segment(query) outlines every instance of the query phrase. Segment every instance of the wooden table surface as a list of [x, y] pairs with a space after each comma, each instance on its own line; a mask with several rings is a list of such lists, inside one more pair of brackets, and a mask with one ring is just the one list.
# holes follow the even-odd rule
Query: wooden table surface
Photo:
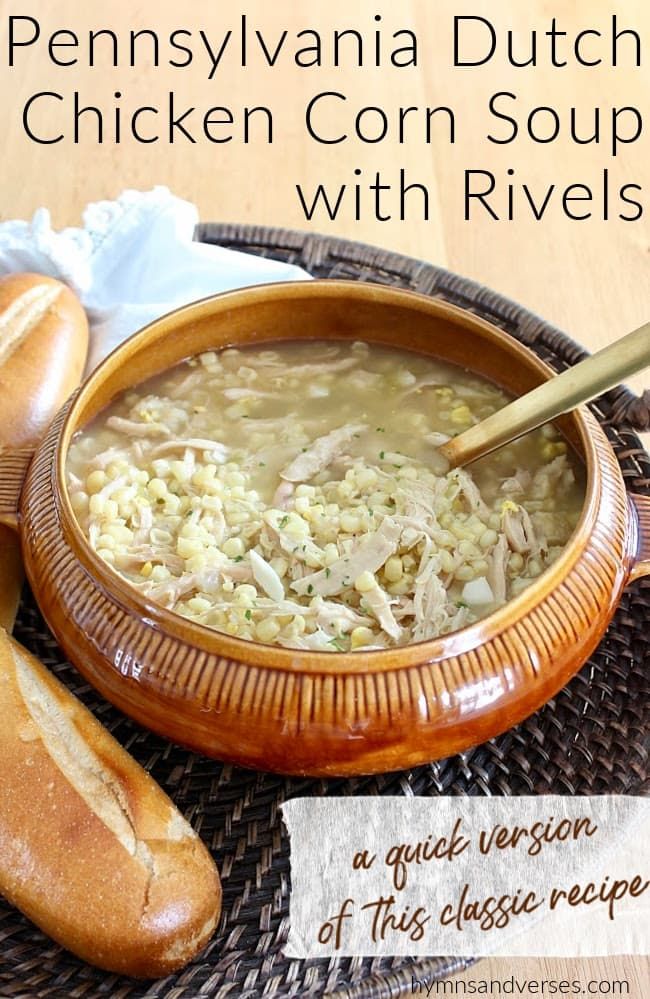
[[[202, 220], [251, 222], [328, 232], [396, 250], [445, 266], [484, 283], [535, 310], [593, 351], [650, 318], [650, 205], [637, 223], [602, 219], [603, 168], [608, 168], [612, 190], [610, 210], [617, 216], [619, 187], [632, 182], [650, 190], [650, 158], [644, 137], [611, 156], [610, 109], [634, 104], [647, 115], [650, 82], [647, 65], [634, 69], [632, 42], [620, 42], [618, 68], [611, 67], [611, 4], [599, 0], [475, 1], [462, 12], [489, 17], [500, 35], [495, 59], [479, 69], [453, 69], [452, 22], [458, 6], [449, 0], [406, 0], [394, 5], [378, 0], [352, 8], [348, 0], [250, 1], [245, 5], [193, 0], [192, 5], [97, 0], [82, 7], [74, 0], [32, 0], [27, 13], [38, 19], [42, 36], [36, 44], [17, 50], [15, 69], [7, 67], [7, 21], [16, 5], [0, 0], [2, 63], [0, 67], [0, 133], [4, 140], [1, 218], [27, 218], [39, 205], [48, 206], [57, 225], [77, 224], [86, 202], [116, 196], [125, 186], [142, 189], [161, 183], [197, 204]], [[109, 112], [117, 89], [124, 108], [163, 103], [172, 89], [180, 107], [229, 106], [234, 118], [232, 141], [141, 145], [132, 140], [96, 146], [88, 119], [79, 144], [35, 145], [24, 135], [20, 111], [29, 96], [40, 90], [57, 91], [65, 100], [33, 118], [37, 127], [70, 131], [72, 93]], [[406, 27], [415, 31], [420, 44], [418, 66], [398, 70], [389, 66], [297, 68], [292, 58], [296, 32], [311, 27], [321, 32], [328, 64], [333, 29], [357, 27], [370, 39], [379, 24], [385, 52], [390, 53], [392, 32]], [[479, 208], [469, 222], [463, 219], [463, 170], [492, 170], [502, 193], [508, 181], [527, 185], [539, 202], [551, 184], [587, 183], [594, 188], [593, 219], [580, 222], [565, 218], [555, 191], [542, 222], [534, 221], [518, 186], [514, 221], [495, 221]], [[128, 29], [154, 28], [163, 42], [175, 28], [203, 29], [218, 41], [229, 28], [235, 37], [212, 81], [198, 47], [193, 65], [177, 70], [164, 63], [170, 49], [161, 46], [161, 64], [128, 68]], [[570, 38], [583, 28], [601, 28], [603, 39], [592, 36], [588, 55], [604, 59], [598, 67], [552, 67], [541, 35], [536, 68], [512, 68], [505, 62], [502, 31], [512, 27], [522, 49], [533, 27], [546, 32], [553, 14]], [[562, 135], [548, 146], [522, 136], [512, 145], [490, 144], [485, 135], [499, 124], [487, 114], [487, 99], [496, 91], [515, 91], [514, 113], [524, 129], [527, 114], [537, 105], [555, 105], [562, 118]], [[352, 132], [355, 113], [367, 105], [382, 105], [391, 121], [389, 137], [374, 145], [351, 137], [342, 144], [326, 145], [307, 138], [304, 109], [314, 94], [334, 90], [348, 99], [329, 101], [330, 114], [318, 116], [318, 128]], [[354, 201], [345, 199], [335, 222], [319, 215], [307, 223], [295, 188], [298, 183], [308, 190], [321, 180], [333, 188], [359, 180], [366, 188], [360, 219], [356, 219]], [[396, 185], [402, 167], [409, 182], [427, 186], [430, 218], [426, 221], [416, 195], [407, 204], [403, 222], [395, 195], [383, 210], [391, 220], [375, 220], [366, 187], [379, 170], [383, 183]], [[573, 963], [581, 978], [630, 978], [630, 996], [650, 993], [648, 963], [625, 958]], [[270, 41], [287, 28], [287, 49], [270, 70], [249, 38], [249, 65], [243, 70], [237, 49], [240, 15], [246, 12], [251, 34], [259, 27]], [[395, 126], [400, 107], [451, 105], [457, 117], [453, 146], [442, 113], [435, 116], [430, 144], [424, 141], [424, 114], [411, 113], [406, 141], [400, 143]], [[483, 962], [480, 976], [518, 973], [520, 977], [562, 977], [567, 961]], [[111, 27], [123, 45], [119, 69], [106, 64], [107, 48], [98, 48], [97, 66], [88, 67], [87, 32]], [[251, 142], [242, 143], [243, 108], [262, 104], [273, 109], [274, 137], [270, 146], [251, 125]], [[61, 58], [79, 57], [78, 66], [53, 67], [47, 55], [47, 36], [61, 27], [77, 32], [79, 49], [58, 49]], [[586, 135], [594, 107], [601, 106], [601, 143], [578, 145], [568, 138], [568, 108], [578, 108], [580, 130]], [[619, 9], [619, 28], [635, 28], [647, 43], [650, 9], [644, 0], [627, 0]], [[649, 372], [630, 381], [637, 391], [650, 384]]]

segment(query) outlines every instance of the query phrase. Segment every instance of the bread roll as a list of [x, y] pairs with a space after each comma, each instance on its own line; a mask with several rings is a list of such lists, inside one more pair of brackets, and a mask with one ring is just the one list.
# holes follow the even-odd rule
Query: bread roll
[[52, 278], [31, 274], [16, 274], [0, 278], [0, 445], [15, 447], [37, 444], [56, 412], [78, 385], [83, 373], [88, 347], [88, 328], [85, 314], [75, 295], [62, 283]]
[[[77, 386], [82, 376], [88, 349], [88, 327], [85, 313], [75, 296], [64, 284], [49, 277], [31, 274], [16, 274], [0, 278], [0, 450], [36, 446], [56, 413]], [[10, 631], [13, 627], [23, 579], [18, 538], [0, 524], [0, 625]]]
[[220, 909], [221, 889], [215, 866], [205, 846], [159, 787], [92, 716], [47, 670], [22, 647], [0, 630], [0, 754], [4, 771], [0, 784], [0, 892], [55, 940], [87, 961], [114, 972], [139, 977], [160, 977], [180, 968], [201, 950], [214, 931]]

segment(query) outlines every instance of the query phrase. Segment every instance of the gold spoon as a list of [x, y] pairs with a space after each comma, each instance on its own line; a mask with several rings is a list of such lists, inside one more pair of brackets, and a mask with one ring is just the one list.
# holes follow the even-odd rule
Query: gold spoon
[[605, 392], [621, 383], [624, 379], [650, 365], [650, 321], [588, 358], [542, 384], [443, 445], [438, 449], [452, 468], [468, 464]]

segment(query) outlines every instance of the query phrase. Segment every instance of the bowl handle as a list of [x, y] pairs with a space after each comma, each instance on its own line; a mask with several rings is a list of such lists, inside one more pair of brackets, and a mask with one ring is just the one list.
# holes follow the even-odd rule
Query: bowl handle
[[34, 454], [33, 448], [23, 448], [25, 449], [5, 450], [0, 449], [0, 525], [18, 532], [19, 524], [19, 510], [20, 498], [26, 474]]
[[650, 575], [650, 496], [629, 493], [629, 498], [636, 526], [637, 537], [636, 552], [630, 576], [630, 582], [646, 575]]

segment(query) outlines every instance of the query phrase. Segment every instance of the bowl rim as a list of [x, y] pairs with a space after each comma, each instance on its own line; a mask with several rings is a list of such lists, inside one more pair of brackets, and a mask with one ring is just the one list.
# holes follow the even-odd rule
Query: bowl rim
[[[238, 638], [197, 623], [146, 599], [129, 581], [110, 567], [89, 545], [72, 508], [65, 475], [65, 463], [71, 439], [78, 430], [78, 413], [95, 394], [97, 383], [121, 365], [133, 342], [147, 342], [191, 321], [204, 319], [214, 312], [259, 300], [310, 297], [315, 294], [334, 298], [344, 292], [367, 301], [391, 300], [472, 328], [487, 339], [499, 340], [544, 378], [557, 374], [553, 369], [518, 340], [481, 317], [446, 301], [406, 289], [352, 280], [318, 279], [307, 281], [291, 281], [257, 284], [211, 295], [172, 310], [137, 331], [114, 349], [91, 373], [70, 402], [56, 438], [53, 472], [54, 485], [64, 536], [85, 572], [129, 615], [135, 609], [144, 624], [213, 656], [230, 659], [242, 664], [300, 674], [358, 674], [386, 672], [454, 658], [477, 647], [528, 613], [544, 593], [555, 588], [581, 558], [580, 538], [585, 539], [593, 526], [602, 479], [592, 432], [599, 427], [584, 406], [569, 414], [578, 433], [586, 470], [585, 496], [578, 521], [560, 556], [524, 590], [485, 617], [458, 630], [433, 639], [375, 651], [329, 652], [287, 648]], [[220, 345], [219, 350], [238, 345], [235, 337], [231, 343]]]

